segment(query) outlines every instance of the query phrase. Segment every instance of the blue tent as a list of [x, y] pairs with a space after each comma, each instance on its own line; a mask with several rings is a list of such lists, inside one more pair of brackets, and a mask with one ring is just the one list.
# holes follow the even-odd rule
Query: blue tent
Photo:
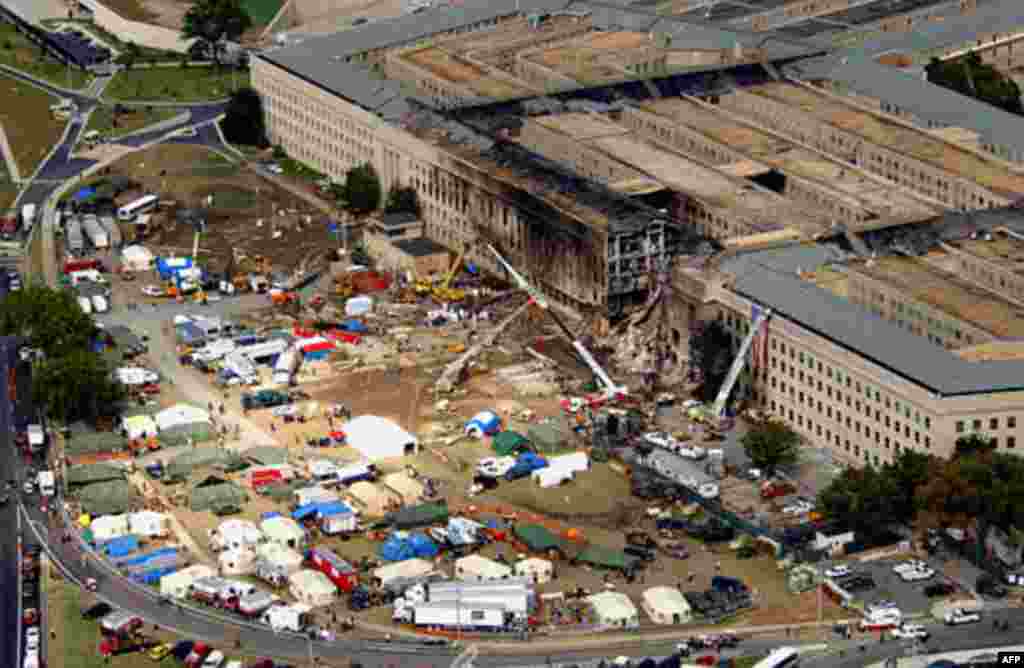
[[143, 584], [158, 584], [162, 577], [180, 570], [177, 566], [171, 566], [142, 571], [131, 575], [132, 579]]
[[408, 539], [408, 543], [412, 549], [416, 557], [423, 557], [430, 558], [436, 556], [439, 551], [438, 545], [426, 535], [419, 532], [411, 534]]
[[281, 513], [274, 511], [269, 511], [261, 514], [261, 520], [266, 520], [275, 517], [281, 516]]
[[354, 319], [350, 319], [343, 322], [341, 325], [342, 330], [354, 333], [365, 333], [369, 331], [367, 327], [360, 321]]
[[144, 553], [135, 555], [124, 558], [112, 558], [111, 560], [115, 565], [119, 567], [136, 566], [144, 564], [149, 561], [154, 560], [169, 555], [173, 555], [177, 553], [177, 549], [172, 547], [166, 547]]
[[96, 190], [91, 187], [83, 187], [76, 192], [72, 198], [75, 203], [90, 201], [89, 200], [96, 196]]
[[315, 503], [311, 503], [298, 507], [291, 515], [292, 519], [300, 521], [317, 513], [319, 504]]
[[102, 547], [102, 551], [110, 557], [122, 557], [138, 550], [139, 546], [139, 542], [136, 536], [129, 535], [119, 537], [106, 542]]
[[344, 503], [340, 501], [331, 501], [333, 502], [322, 503], [318, 504], [317, 513], [320, 518], [341, 515], [347, 515], [353, 513], [352, 509]]
[[466, 423], [465, 430], [467, 434], [474, 435], [481, 437], [486, 434], [493, 434], [501, 430], [501, 418], [493, 411], [486, 410], [478, 413]]
[[404, 561], [415, 557], [416, 553], [409, 540], [394, 534], [382, 544], [379, 550], [379, 556], [382, 560], [392, 562]]

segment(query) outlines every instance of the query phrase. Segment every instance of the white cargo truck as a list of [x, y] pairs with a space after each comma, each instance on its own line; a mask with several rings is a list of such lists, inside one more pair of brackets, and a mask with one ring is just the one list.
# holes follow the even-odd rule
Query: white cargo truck
[[26, 232], [30, 231], [35, 222], [37, 211], [37, 205], [32, 203], [28, 204], [24, 204], [21, 209], [22, 227]]
[[55, 493], [55, 477], [53, 472], [48, 470], [39, 471], [37, 478], [37, 484], [40, 494], [45, 497], [52, 497]]
[[269, 626], [275, 631], [287, 631], [300, 632], [308, 624], [311, 607], [300, 604], [274, 605], [265, 611], [261, 617], [261, 621]]

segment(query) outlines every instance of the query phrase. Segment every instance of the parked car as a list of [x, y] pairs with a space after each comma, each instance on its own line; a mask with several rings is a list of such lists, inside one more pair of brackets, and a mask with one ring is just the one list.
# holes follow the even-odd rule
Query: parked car
[[147, 653], [148, 657], [152, 660], [156, 661], [160, 661], [171, 654], [174, 646], [170, 643], [161, 643], [151, 648]]
[[952, 595], [955, 591], [955, 587], [948, 583], [938, 582], [930, 584], [924, 588], [924, 593], [926, 596], [931, 598]]
[[849, 566], [845, 565], [837, 565], [830, 568], [825, 571], [825, 576], [831, 578], [839, 578], [853, 575], [853, 573]]
[[643, 440], [653, 445], [666, 449], [672, 449], [677, 445], [677, 441], [672, 436], [666, 432], [648, 432], [643, 435]]
[[930, 633], [921, 625], [917, 624], [908, 624], [906, 623], [890, 632], [896, 638], [910, 640], [926, 640], [930, 637]]
[[912, 560], [899, 563], [893, 566], [893, 571], [898, 574], [906, 571], [917, 570], [921, 570], [929, 568], [928, 563], [920, 560]]
[[965, 610], [961, 608], [956, 608], [946, 613], [944, 620], [947, 625], [960, 625], [981, 622], [981, 615], [977, 612]]
[[215, 650], [206, 657], [202, 665], [202, 668], [221, 668], [225, 661], [225, 657], [223, 653], [217, 650]]
[[811, 512], [814, 508], [814, 504], [801, 500], [785, 505], [782, 510], [783, 514], [790, 515], [802, 515]]
[[935, 576], [935, 570], [928, 568], [926, 569], [918, 569], [906, 570], [899, 573], [900, 578], [905, 582], [917, 582], [930, 579]]
[[477, 465], [477, 472], [481, 475], [493, 478], [498, 478], [503, 476], [516, 465], [516, 459], [513, 457], [487, 457], [479, 461]]
[[264, 408], [271, 408], [291, 403], [292, 399], [288, 394], [273, 390], [258, 390], [260, 391], [249, 393], [243, 393], [241, 397], [242, 408], [248, 410]]
[[877, 586], [875, 581], [868, 576], [858, 575], [842, 581], [838, 583], [842, 588], [852, 593], [855, 592], [866, 591], [874, 588]]
[[184, 662], [185, 666], [189, 668], [200, 668], [203, 662], [213, 649], [201, 642], [196, 642], [191, 651], [186, 658]]

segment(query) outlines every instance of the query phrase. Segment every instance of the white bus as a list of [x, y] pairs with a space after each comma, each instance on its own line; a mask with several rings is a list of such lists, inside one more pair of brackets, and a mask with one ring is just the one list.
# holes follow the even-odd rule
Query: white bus
[[155, 195], [147, 195], [118, 209], [118, 218], [122, 221], [131, 221], [138, 215], [149, 211], [155, 209], [160, 199]]
[[790, 647], [781, 647], [770, 652], [768, 656], [754, 665], [754, 668], [796, 668], [799, 666], [800, 658], [799, 652], [796, 648]]

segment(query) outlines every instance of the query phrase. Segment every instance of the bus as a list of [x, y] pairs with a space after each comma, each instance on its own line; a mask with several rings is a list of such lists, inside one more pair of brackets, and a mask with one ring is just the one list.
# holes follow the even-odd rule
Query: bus
[[138, 215], [156, 208], [159, 201], [157, 195], [147, 195], [118, 209], [118, 218], [122, 221], [131, 221]]
[[791, 647], [781, 647], [771, 651], [767, 657], [754, 664], [754, 668], [795, 668], [799, 667], [800, 657], [798, 649]]

